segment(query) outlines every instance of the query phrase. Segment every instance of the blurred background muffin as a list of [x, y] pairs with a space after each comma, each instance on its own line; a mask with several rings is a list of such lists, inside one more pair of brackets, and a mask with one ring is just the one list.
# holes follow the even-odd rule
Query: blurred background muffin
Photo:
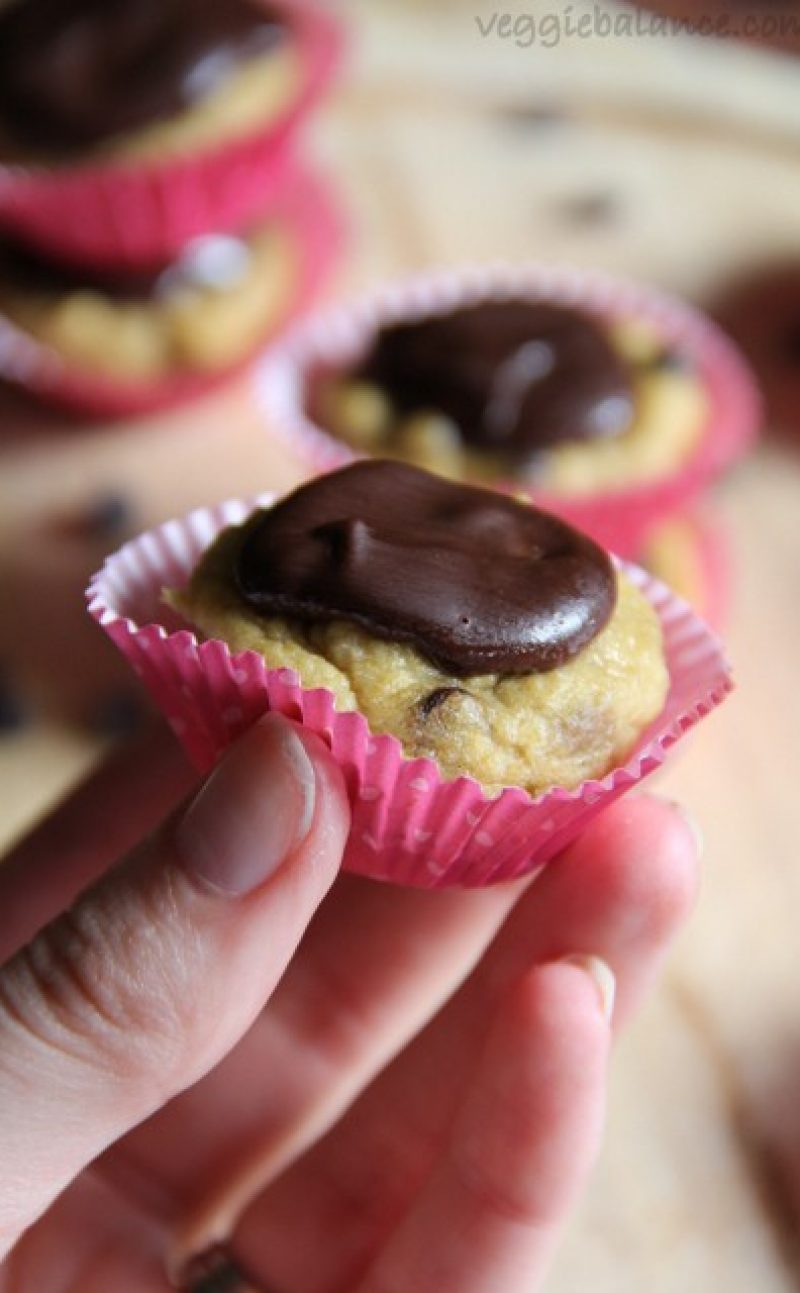
[[257, 367], [256, 379], [267, 423], [310, 473], [363, 456], [392, 458], [420, 465], [451, 479], [472, 481], [519, 493], [565, 517], [620, 555], [635, 558], [652, 528], [688, 506], [749, 450], [759, 427], [760, 400], [747, 366], [727, 338], [698, 311], [649, 287], [574, 267], [521, 262], [495, 266], [475, 265], [415, 275], [384, 285], [362, 299], [315, 313]]
[[94, 270], [61, 264], [13, 241], [0, 242], [0, 309], [11, 322], [57, 353], [67, 364], [129, 382], [155, 382], [184, 371], [217, 372], [245, 357], [287, 311], [298, 278], [301, 249], [295, 243], [292, 231], [269, 219], [240, 236], [209, 234], [190, 241], [177, 259], [151, 270]]
[[685, 463], [707, 427], [708, 401], [688, 348], [678, 349], [637, 317], [614, 321], [588, 309], [535, 299], [535, 287], [530, 294], [434, 307], [433, 313], [386, 323], [368, 343], [366, 352], [349, 371], [311, 379], [306, 402], [321, 424], [358, 451], [410, 461], [453, 478], [486, 482], [515, 480], [558, 493], [589, 493], [668, 475]]
[[324, 90], [339, 59], [339, 27], [325, 12], [302, 0], [234, 0], [221, 6], [214, 0], [139, 0], [134, 5], [106, 4], [99, 0], [8, 0], [0, 9], [0, 222], [57, 256], [94, 264], [162, 266], [190, 239], [204, 233], [237, 232], [253, 224], [267, 190], [279, 183], [285, 155], [312, 105]]
[[342, 243], [343, 227], [336, 193], [324, 178], [295, 160], [257, 218], [239, 232], [203, 234], [184, 243], [178, 254], [164, 262], [140, 266], [77, 265], [53, 257], [11, 235], [0, 235], [0, 376], [38, 398], [85, 414], [110, 416], [146, 412], [194, 398], [233, 375], [310, 304], [325, 285]]
[[97, 0], [13, 0], [0, 10], [0, 155], [4, 160], [62, 162], [98, 157], [151, 159], [214, 145], [259, 126], [284, 107], [296, 89], [299, 73], [297, 48], [280, 7], [249, 0], [144, 0], [129, 6]]
[[[159, 490], [175, 498], [175, 484], [225, 479], [218, 460], [232, 464], [248, 433], [246, 419], [231, 417], [206, 463], [207, 437], [190, 422], [189, 464], [163, 466], [171, 432], [156, 427], [130, 478], [131, 452], [110, 426], [85, 429], [89, 419], [133, 416], [196, 398], [235, 374], [323, 289], [340, 249], [343, 227], [336, 190], [302, 155], [299, 129], [332, 68], [338, 46], [335, 24], [308, 5], [239, 0], [229, 5], [181, 0], [105, 5], [92, 0], [10, 0], [0, 8], [0, 377], [5, 460], [40, 480], [48, 499], [40, 506], [14, 476], [0, 562], [0, 598], [16, 610], [0, 633], [1, 724], [12, 730], [48, 714], [101, 733], [133, 726], [145, 708], [85, 620], [82, 593], [93, 567], [124, 535], [130, 516], [147, 516]], [[188, 231], [222, 213], [224, 224], [187, 237]], [[25, 395], [73, 413], [39, 412]], [[41, 632], [44, 606], [53, 614], [56, 632]], [[228, 199], [241, 183], [247, 186], [244, 203]], [[54, 466], [62, 450], [75, 466]], [[257, 126], [256, 147], [246, 143]]]

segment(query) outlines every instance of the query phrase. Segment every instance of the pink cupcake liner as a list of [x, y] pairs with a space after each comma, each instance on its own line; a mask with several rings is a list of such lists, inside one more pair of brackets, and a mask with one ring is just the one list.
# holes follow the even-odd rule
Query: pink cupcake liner
[[318, 295], [335, 262], [344, 234], [344, 225], [333, 190], [326, 181], [294, 163], [291, 182], [279, 199], [271, 198], [264, 216], [291, 230], [298, 241], [300, 272], [294, 295], [283, 318], [272, 326], [255, 350], [228, 367], [209, 373], [180, 373], [154, 383], [128, 382], [73, 365], [9, 320], [0, 315], [0, 377], [44, 401], [86, 416], [115, 418], [144, 414], [184, 403], [215, 389], [252, 363], [263, 347], [294, 319], [304, 312]]
[[340, 25], [325, 12], [300, 1], [282, 4], [300, 54], [301, 75], [297, 93], [287, 108], [258, 131], [213, 148], [158, 162], [112, 162], [59, 167], [0, 166], [0, 223], [53, 256], [72, 261], [119, 266], [157, 264], [174, 256], [189, 239], [210, 232], [224, 232], [242, 228], [259, 208], [267, 190], [277, 193], [283, 185], [289, 147], [296, 131], [328, 85], [339, 62], [343, 42]]
[[308, 381], [317, 370], [338, 370], [356, 362], [377, 330], [394, 322], [444, 312], [464, 304], [521, 294], [583, 308], [608, 319], [634, 318], [653, 325], [668, 343], [691, 355], [710, 402], [707, 425], [695, 452], [686, 463], [660, 479], [590, 494], [554, 494], [510, 480], [498, 486], [514, 493], [524, 492], [538, 504], [566, 518], [607, 547], [625, 556], [636, 556], [648, 528], [698, 496], [720, 474], [747, 451], [755, 439], [760, 417], [760, 400], [750, 373], [735, 347], [713, 323], [691, 307], [640, 285], [568, 267], [530, 264], [479, 267], [425, 273], [381, 289], [360, 302], [326, 310], [293, 331], [256, 371], [257, 388], [269, 429], [280, 435], [312, 472], [323, 472], [357, 459], [358, 453], [315, 423], [304, 406]]
[[600, 810], [662, 765], [669, 749], [732, 690], [731, 672], [716, 638], [684, 603], [634, 565], [622, 568], [650, 600], [661, 620], [671, 684], [665, 708], [624, 764], [574, 790], [554, 789], [534, 799], [517, 787], [491, 797], [469, 776], [446, 781], [431, 759], [405, 757], [400, 742], [391, 735], [373, 733], [360, 712], [338, 712], [330, 690], [304, 688], [290, 669], [269, 669], [257, 652], [232, 653], [222, 640], [200, 641], [162, 601], [162, 589], [184, 586], [200, 556], [224, 526], [241, 522], [254, 506], [271, 504], [272, 495], [253, 502], [235, 501], [199, 511], [138, 537], [108, 559], [87, 590], [89, 611], [124, 654], [200, 770], [207, 771], [226, 747], [267, 711], [278, 711], [318, 734], [331, 749], [344, 774], [352, 806], [352, 828], [344, 860], [346, 870], [383, 880], [425, 888], [482, 886], [520, 876], [539, 868], [567, 845]]

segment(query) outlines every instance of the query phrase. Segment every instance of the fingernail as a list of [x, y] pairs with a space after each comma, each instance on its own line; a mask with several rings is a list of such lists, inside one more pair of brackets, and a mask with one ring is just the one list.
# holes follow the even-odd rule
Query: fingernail
[[270, 715], [251, 728], [207, 780], [176, 827], [175, 845], [185, 870], [202, 885], [232, 898], [249, 894], [265, 883], [282, 865], [309, 832], [314, 814], [316, 779], [313, 765], [297, 734], [286, 720]]
[[573, 965], [587, 973], [594, 983], [597, 990], [603, 1015], [608, 1023], [612, 1022], [616, 990], [616, 981], [614, 973], [608, 964], [598, 956], [577, 954], [563, 958], [563, 963]]

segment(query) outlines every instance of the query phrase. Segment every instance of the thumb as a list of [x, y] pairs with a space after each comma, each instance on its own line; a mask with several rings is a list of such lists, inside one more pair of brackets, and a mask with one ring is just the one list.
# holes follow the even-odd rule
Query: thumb
[[116, 1139], [213, 1068], [248, 1028], [279, 981], [309, 921], [336, 876], [349, 826], [349, 812], [340, 772], [321, 742], [273, 715], [259, 722], [239, 741], [190, 803], [0, 970], [0, 1259], [75, 1175]]

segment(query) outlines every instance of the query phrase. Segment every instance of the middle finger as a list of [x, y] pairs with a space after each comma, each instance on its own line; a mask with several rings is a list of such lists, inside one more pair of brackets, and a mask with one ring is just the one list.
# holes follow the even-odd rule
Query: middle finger
[[263, 1015], [234, 1051], [206, 1078], [128, 1136], [101, 1159], [100, 1169], [152, 1212], [187, 1225], [192, 1241], [225, 1232], [242, 1207], [337, 1119], [364, 1086], [421, 1029], [470, 972], [523, 889], [519, 884], [478, 892], [424, 892], [399, 889], [343, 875], [313, 921], [297, 955]]
[[618, 987], [616, 1022], [624, 1022], [651, 979], [676, 928], [693, 900], [696, 882], [696, 845], [690, 829], [671, 805], [642, 798], [611, 807], [566, 854], [547, 869], [531, 892], [522, 898], [480, 966], [429, 1027], [382, 1073], [329, 1135], [289, 1169], [246, 1213], [236, 1234], [237, 1251], [249, 1268], [268, 1276], [280, 1289], [316, 1293], [353, 1287], [425, 1183], [446, 1142], [451, 1120], [494, 1014], [508, 990], [532, 965], [570, 953], [594, 953], [613, 967]]

